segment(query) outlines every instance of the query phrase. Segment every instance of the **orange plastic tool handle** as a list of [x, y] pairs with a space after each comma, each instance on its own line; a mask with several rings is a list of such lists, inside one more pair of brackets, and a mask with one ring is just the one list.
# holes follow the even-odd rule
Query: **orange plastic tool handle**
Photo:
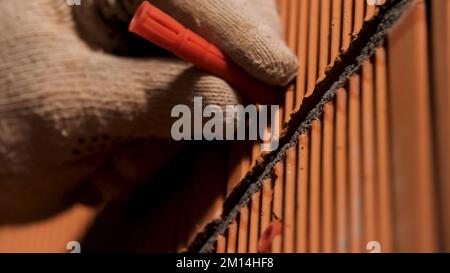
[[274, 86], [267, 85], [252, 77], [237, 65], [217, 47], [186, 28], [174, 19], [145, 0], [138, 9], [133, 18], [129, 27], [129, 31], [138, 34], [153, 43], [173, 53], [182, 59], [193, 64], [197, 67], [205, 71], [223, 79], [242, 92], [244, 97], [254, 102], [269, 104], [276, 102], [280, 97], [281, 92]]

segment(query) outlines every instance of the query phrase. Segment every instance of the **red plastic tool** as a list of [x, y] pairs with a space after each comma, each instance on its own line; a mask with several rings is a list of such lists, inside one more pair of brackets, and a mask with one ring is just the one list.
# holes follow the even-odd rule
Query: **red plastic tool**
[[182, 59], [195, 65], [196, 67], [223, 79], [240, 91], [242, 96], [254, 102], [265, 104], [270, 104], [278, 101], [283, 93], [276, 87], [268, 85], [254, 78], [237, 65], [217, 47], [186, 28], [170, 16], [146, 1], [144, 1], [138, 9], [133, 18], [129, 27], [129, 31], [138, 34], [153, 43], [173, 53]]

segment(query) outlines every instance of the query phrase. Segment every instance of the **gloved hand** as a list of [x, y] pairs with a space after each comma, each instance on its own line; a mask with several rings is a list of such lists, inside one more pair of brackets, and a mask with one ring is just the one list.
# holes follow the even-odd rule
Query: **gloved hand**
[[[45, 217], [71, 204], [84, 186], [92, 187], [92, 180], [98, 189], [108, 192], [108, 185], [118, 181], [132, 181], [141, 179], [174, 154], [177, 149], [162, 149], [158, 142], [146, 141], [132, 142], [138, 139], [169, 139], [172, 122], [170, 115], [173, 106], [179, 104], [193, 105], [193, 96], [202, 96], [204, 103], [222, 106], [240, 103], [240, 98], [230, 86], [222, 80], [204, 73], [173, 57], [148, 57], [142, 58], [119, 56], [134, 53], [132, 43], [126, 28], [134, 11], [143, 0], [81, 0], [81, 6], [69, 6], [66, 0], [42, 0], [24, 1], [0, 0], [0, 222], [20, 222]], [[274, 0], [157, 0], [151, 2], [161, 8], [191, 29], [217, 45], [249, 73], [261, 80], [271, 84], [284, 85], [295, 75], [296, 59], [281, 39]], [[156, 163], [141, 163], [153, 157]]]

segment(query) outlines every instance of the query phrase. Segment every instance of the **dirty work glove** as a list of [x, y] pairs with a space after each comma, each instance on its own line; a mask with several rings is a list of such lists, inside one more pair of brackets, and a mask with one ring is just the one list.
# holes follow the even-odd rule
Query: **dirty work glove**
[[[101, 181], [96, 187], [103, 191], [116, 180], [138, 180], [142, 178], [141, 170], [133, 170], [133, 166], [142, 166], [147, 176], [152, 169], [153, 163], [142, 164], [139, 160], [153, 158], [160, 163], [169, 158], [175, 149], [162, 149], [154, 142], [142, 143], [142, 139], [170, 139], [171, 109], [176, 104], [193, 105], [193, 96], [202, 96], [204, 104], [228, 105], [240, 103], [239, 97], [226, 82], [197, 70], [190, 65], [172, 57], [160, 57], [130, 58], [122, 55], [130, 54], [128, 36], [123, 33], [134, 11], [142, 1], [122, 0], [81, 0], [81, 6], [70, 6], [66, 0], [42, 0], [24, 1], [0, 0], [0, 222], [20, 222], [45, 217], [70, 205], [83, 187], [90, 187], [92, 181]], [[160, 0], [152, 2], [224, 50], [241, 66], [252, 75], [271, 84], [282, 85], [287, 83], [295, 74], [296, 58], [282, 42], [274, 0]], [[132, 145], [137, 139], [141, 140], [137, 146]]]

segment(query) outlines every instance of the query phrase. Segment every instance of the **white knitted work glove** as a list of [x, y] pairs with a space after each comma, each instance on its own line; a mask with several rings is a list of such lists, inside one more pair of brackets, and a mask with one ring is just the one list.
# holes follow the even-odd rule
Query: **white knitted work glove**
[[[226, 105], [239, 103], [240, 99], [231, 87], [221, 79], [208, 75], [173, 57], [127, 57], [122, 55], [141, 53], [152, 46], [135, 37], [131, 39], [126, 29], [134, 11], [142, 0], [81, 0], [81, 6], [70, 6], [66, 0], [40, 0], [26, 1], [0, 0], [0, 223], [20, 222], [45, 217], [69, 205], [76, 199], [74, 195], [86, 181], [100, 181], [101, 187], [122, 176], [130, 180], [139, 180], [143, 176], [132, 166], [144, 166], [138, 162], [145, 158], [155, 158], [160, 165], [176, 151], [151, 141], [129, 144], [130, 140], [155, 138], [168, 139], [173, 121], [170, 117], [172, 106], [179, 104], [192, 105], [194, 96], [202, 96], [204, 104]], [[274, 0], [157, 0], [152, 2], [193, 30], [220, 47], [236, 62], [252, 75], [271, 84], [284, 85], [295, 75], [296, 58], [280, 38], [280, 30]], [[147, 176], [153, 169], [144, 167], [144, 172]], [[127, 140], [127, 147], [118, 146]]]

